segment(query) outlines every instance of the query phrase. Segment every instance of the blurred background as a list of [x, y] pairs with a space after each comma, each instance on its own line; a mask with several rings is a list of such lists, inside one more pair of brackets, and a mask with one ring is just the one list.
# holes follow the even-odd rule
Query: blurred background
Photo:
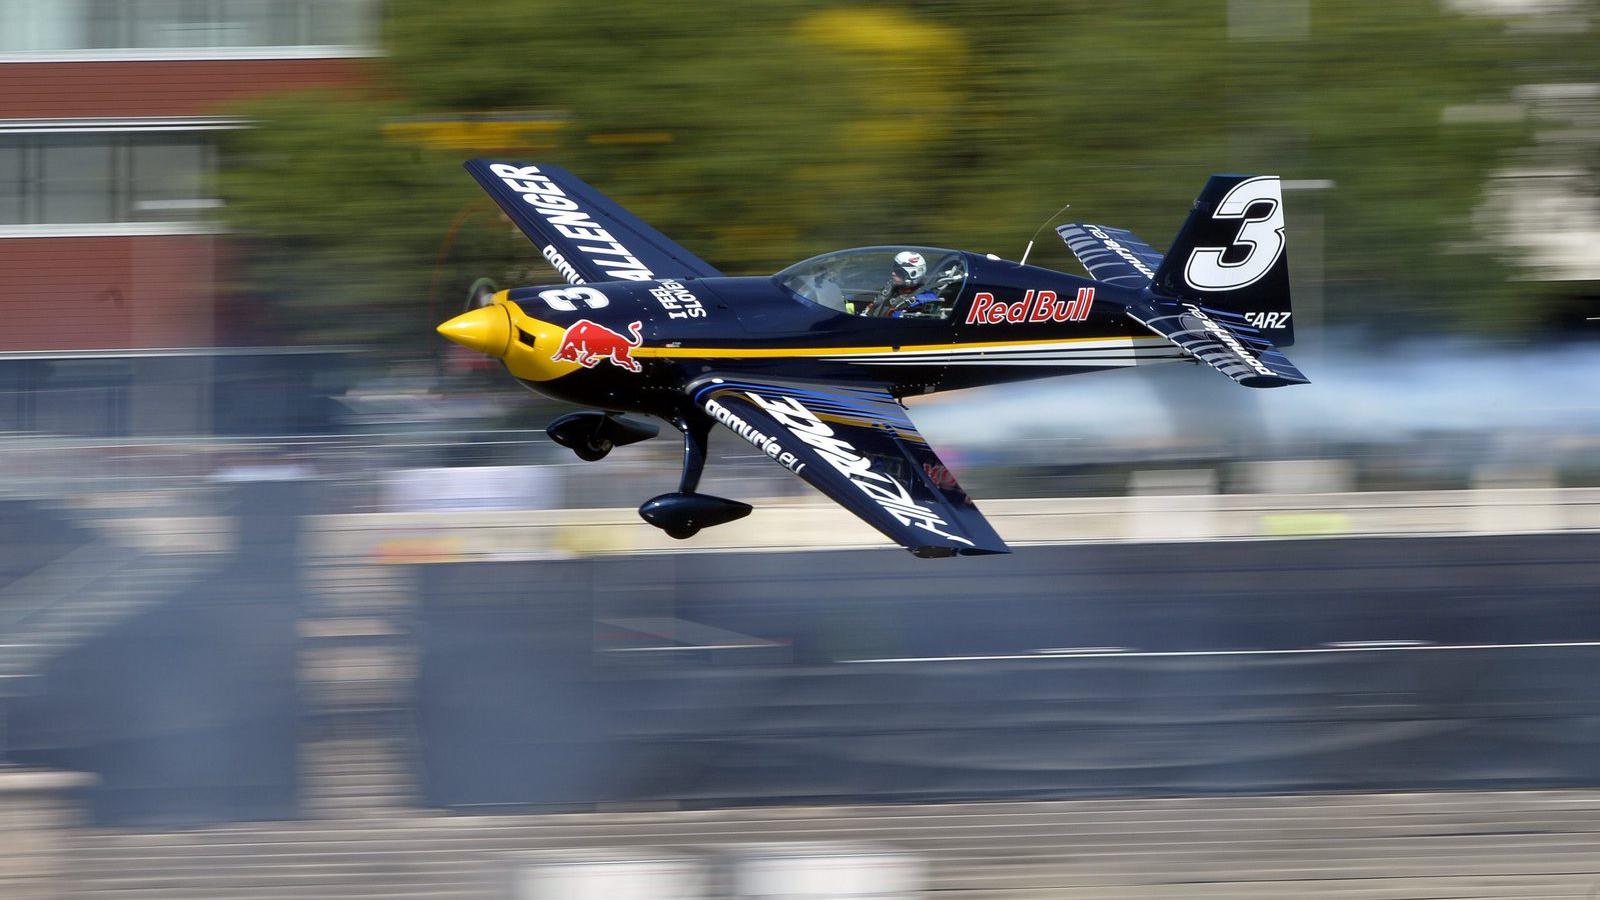
[[[0, 898], [914, 897], [1590, 897], [1600, 884], [1600, 704], [1600, 5], [1593, 0], [1247, 0], [592, 3], [542, 0], [0, 0], [0, 801]], [[560, 162], [728, 274], [762, 274], [828, 249], [894, 241], [1018, 256], [1043, 223], [1086, 220], [1129, 228], [1165, 247], [1210, 172], [1270, 172], [1283, 176], [1300, 364], [1311, 386], [1245, 392], [1209, 370], [1175, 366], [940, 395], [913, 404], [912, 415], [1017, 553], [1007, 558], [915, 561], [737, 440], [716, 436], [705, 490], [757, 504], [750, 519], [674, 543], [637, 519], [636, 504], [675, 483], [681, 447], [662, 439], [581, 464], [541, 431], [561, 409], [435, 333], [482, 276], [506, 285], [561, 281], [459, 167], [476, 154]], [[1041, 237], [1030, 260], [1078, 273], [1067, 249]]]

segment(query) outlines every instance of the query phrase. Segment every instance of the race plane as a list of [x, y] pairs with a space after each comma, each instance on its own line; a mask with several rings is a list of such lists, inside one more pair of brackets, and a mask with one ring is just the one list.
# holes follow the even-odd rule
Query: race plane
[[908, 418], [903, 397], [1063, 374], [1182, 361], [1205, 363], [1243, 386], [1263, 388], [1308, 382], [1280, 351], [1293, 340], [1282, 195], [1276, 176], [1213, 175], [1165, 257], [1127, 230], [1091, 224], [1066, 224], [1056, 230], [1090, 275], [1086, 278], [981, 253], [900, 244], [843, 250], [807, 259], [770, 276], [728, 277], [560, 166], [474, 159], [465, 167], [567, 283], [480, 292], [469, 310], [437, 327], [448, 339], [501, 361], [512, 376], [534, 391], [592, 409], [563, 416], [548, 427], [550, 437], [585, 460], [600, 460], [614, 447], [655, 437], [659, 427], [621, 413], [640, 413], [667, 421], [684, 435], [684, 462], [678, 490], [651, 498], [639, 510], [643, 519], [679, 540], [750, 514], [750, 505], [697, 492], [712, 425], [722, 426], [919, 557], [1006, 553], [1008, 548]]

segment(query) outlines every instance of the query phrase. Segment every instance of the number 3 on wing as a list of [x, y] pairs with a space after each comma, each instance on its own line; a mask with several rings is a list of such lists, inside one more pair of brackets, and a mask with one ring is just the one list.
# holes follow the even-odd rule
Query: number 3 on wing
[[[1186, 265], [1185, 276], [1190, 286], [1201, 291], [1225, 291], [1245, 287], [1261, 279], [1272, 269], [1284, 251], [1284, 221], [1278, 177], [1264, 176], [1240, 182], [1221, 201], [1211, 216], [1218, 220], [1244, 220], [1233, 243], [1227, 247], [1200, 247], [1193, 250]], [[1225, 255], [1235, 248], [1245, 248], [1245, 258], [1233, 263], [1224, 262]], [[1246, 217], [1253, 205], [1257, 212]]]
[[541, 291], [538, 295], [549, 307], [559, 311], [569, 312], [576, 310], [578, 302], [591, 309], [599, 309], [607, 306], [609, 301], [605, 294], [594, 288], [577, 286], [573, 287]]

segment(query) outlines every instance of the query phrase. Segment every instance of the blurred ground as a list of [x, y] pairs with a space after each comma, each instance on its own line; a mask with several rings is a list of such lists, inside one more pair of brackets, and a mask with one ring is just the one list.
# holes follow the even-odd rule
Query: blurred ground
[[1589, 791], [1373, 794], [855, 807], [813, 807], [713, 812], [639, 812], [566, 815], [376, 819], [353, 822], [298, 822], [165, 832], [85, 831], [71, 837], [66, 857], [73, 897], [125, 900], [376, 900], [397, 897], [500, 900], [514, 852], [533, 849], [666, 848], [695, 852], [747, 842], [837, 840], [903, 847], [920, 853], [931, 867], [927, 896], [983, 900], [1136, 900], [1312, 897], [1351, 900], [1456, 900], [1589, 898], [1600, 885], [1600, 864], [1593, 835], [1600, 826], [1600, 797]]

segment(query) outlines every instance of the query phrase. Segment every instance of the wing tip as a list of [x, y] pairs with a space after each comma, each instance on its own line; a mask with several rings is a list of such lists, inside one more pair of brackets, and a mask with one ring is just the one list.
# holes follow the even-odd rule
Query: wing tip
[[1251, 376], [1238, 379], [1238, 383], [1246, 387], [1260, 389], [1267, 389], [1307, 384], [1311, 383], [1310, 379], [1304, 377], [1276, 376]]
[[931, 559], [952, 558], [958, 556], [1006, 555], [1013, 552], [1008, 546], [1002, 543], [995, 546], [982, 546], [962, 547], [950, 545], [921, 545], [915, 546], [903, 545], [912, 555], [920, 559]]
[[1013, 552], [1011, 548], [1003, 543], [995, 547], [979, 547], [964, 549], [960, 551], [960, 555], [967, 556], [1008, 555]]

